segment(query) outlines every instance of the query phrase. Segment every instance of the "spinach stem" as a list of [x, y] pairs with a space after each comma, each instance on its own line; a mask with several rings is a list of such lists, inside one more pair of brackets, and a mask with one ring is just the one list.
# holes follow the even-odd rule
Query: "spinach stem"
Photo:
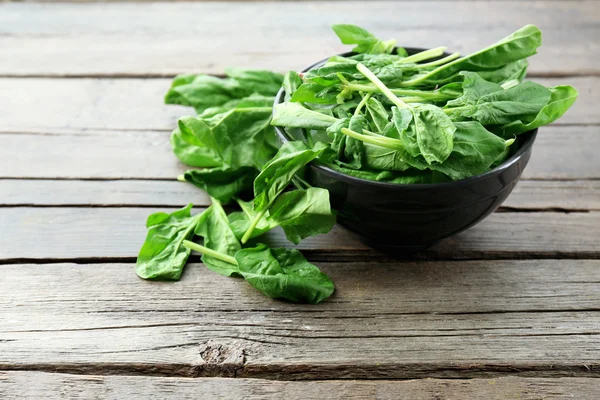
[[292, 182], [297, 188], [298, 189], [307, 189], [312, 187], [307, 181], [303, 179], [296, 175], [295, 174], [292, 178]]
[[507, 90], [519, 84], [520, 82], [520, 81], [516, 79], [512, 79], [512, 80], [507, 81], [500, 85], [505, 90]]
[[402, 142], [396, 139], [390, 138], [383, 136], [379, 135], [373, 136], [361, 134], [347, 128], [342, 128], [341, 131], [344, 134], [355, 139], [368, 143], [382, 147], [388, 148], [394, 150], [399, 150], [403, 149]]
[[405, 108], [410, 109], [410, 107], [391, 92], [389, 88], [383, 84], [375, 74], [362, 64], [358, 62], [357, 66], [357, 70], [360, 72], [368, 79], [395, 105], [400, 108]]
[[260, 220], [265, 214], [267, 210], [270, 206], [270, 203], [266, 208], [258, 213], [245, 233], [241, 240], [241, 243], [244, 244], [249, 240], [253, 232]]
[[407, 57], [399, 61], [399, 63], [415, 63], [442, 55], [447, 48], [445, 47], [439, 47], [420, 52]]
[[418, 64], [414, 67], [416, 68], [426, 68], [441, 65], [451, 61], [459, 57], [460, 53], [457, 52], [438, 60], [429, 62], [430, 63]]
[[372, 93], [367, 93], [366, 95], [362, 97], [362, 99], [359, 103], [354, 113], [355, 116], [359, 115], [360, 111], [362, 108], [366, 103], [370, 97], [371, 97]]
[[225, 262], [235, 265], [239, 265], [238, 264], [234, 257], [215, 251], [206, 247], [190, 241], [184, 239], [183, 245], [187, 248], [201, 253], [218, 259]]
[[[453, 99], [461, 95], [461, 93], [456, 91], [449, 91], [442, 93], [438, 91], [431, 91], [413, 90], [398, 88], [388, 88], [394, 95], [401, 96], [411, 96], [407, 98], [413, 99], [419, 97], [424, 100], [441, 101]], [[354, 91], [360, 91], [370, 93], [375, 93], [380, 92], [377, 86], [371, 84], [349, 83], [344, 86]], [[400, 98], [405, 102], [407, 102], [406, 98]]]

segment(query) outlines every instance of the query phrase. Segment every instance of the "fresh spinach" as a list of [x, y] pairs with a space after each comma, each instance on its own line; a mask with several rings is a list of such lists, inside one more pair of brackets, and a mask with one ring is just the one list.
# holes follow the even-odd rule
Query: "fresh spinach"
[[[240, 244], [229, 224], [228, 218], [226, 214], [218, 200], [212, 198], [212, 204], [201, 216], [195, 229], [195, 234], [204, 238], [204, 247], [219, 253], [233, 257], [241, 248]], [[208, 254], [203, 254], [202, 261], [207, 268], [222, 275], [229, 276], [234, 275], [239, 273], [238, 269], [233, 265], [224, 261], [220, 258], [214, 257]]]
[[303, 302], [314, 304], [321, 302], [330, 296], [334, 290], [334, 285], [328, 276], [320, 271], [317, 267], [307, 261], [298, 250], [281, 248], [277, 249], [271, 249], [260, 243], [257, 247], [244, 249], [237, 252], [235, 256], [241, 275], [255, 288], [271, 298], [282, 298], [294, 302]]
[[[147, 220], [148, 233], [135, 265], [138, 275], [147, 279], [179, 279], [192, 249], [200, 252], [206, 267], [222, 275], [242, 277], [267, 296], [298, 302], [318, 303], [329, 297], [335, 290], [330, 279], [295, 250], [270, 248], [261, 244], [253, 248], [243, 247], [247, 241], [280, 226], [290, 242], [296, 244], [306, 237], [329, 232], [335, 222], [335, 212], [331, 210], [328, 190], [311, 187], [301, 176], [306, 165], [316, 159], [330, 168], [357, 178], [394, 184], [430, 184], [462, 179], [489, 171], [509, 157], [515, 136], [552, 122], [564, 114], [577, 98], [577, 91], [569, 86], [545, 87], [529, 81], [523, 82], [527, 69], [527, 57], [535, 54], [541, 43], [541, 33], [537, 27], [528, 25], [492, 45], [464, 57], [456, 53], [444, 55], [445, 47], [438, 47], [409, 55], [405, 49], [395, 47], [396, 40], [382, 40], [356, 25], [334, 25], [333, 29], [343, 43], [355, 45], [353, 56], [332, 56], [325, 64], [302, 74], [291, 71], [285, 75], [263, 70], [227, 69], [225, 79], [204, 75], [178, 75], [165, 97], [165, 103], [193, 106], [198, 115], [181, 118], [171, 136], [172, 149], [180, 162], [195, 168], [185, 172], [179, 179], [200, 187], [212, 196], [212, 205], [200, 214], [191, 215], [191, 204], [176, 212], [152, 214]], [[292, 140], [279, 147], [273, 125], [281, 126]], [[221, 205], [234, 200], [241, 210], [227, 214]], [[285, 90], [284, 101], [273, 108], [274, 97], [281, 87]], [[249, 201], [241, 200], [253, 190], [255, 198]], [[287, 190], [292, 183], [298, 189]]]
[[286, 142], [269, 163], [265, 165], [260, 173], [254, 181], [254, 210], [259, 212], [242, 238], [242, 243], [245, 243], [251, 236], [254, 229], [258, 223], [279, 196], [291, 182], [294, 175], [300, 171], [304, 166], [317, 157], [324, 147], [319, 145], [312, 149], [308, 148], [303, 142]]
[[162, 212], [151, 214], [148, 218], [146, 224], [148, 231], [145, 241], [140, 250], [136, 263], [136, 272], [141, 278], [150, 279], [178, 280], [182, 274], [183, 268], [190, 254], [190, 250], [183, 246], [183, 241], [192, 238], [202, 214], [191, 216], [192, 203], [185, 207], [170, 214]]

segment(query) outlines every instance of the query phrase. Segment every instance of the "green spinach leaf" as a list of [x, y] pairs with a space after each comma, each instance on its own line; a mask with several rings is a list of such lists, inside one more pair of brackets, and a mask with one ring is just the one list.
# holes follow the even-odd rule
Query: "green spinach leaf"
[[357, 46], [353, 48], [354, 52], [360, 53], [381, 54], [381, 53], [388, 54], [392, 52], [396, 44], [396, 40], [381, 41], [367, 31], [355, 25], [347, 24], [339, 24], [331, 26], [332, 28], [343, 44], [356, 44]]
[[[228, 218], [219, 201], [212, 198], [212, 204], [202, 215], [195, 229], [195, 234], [204, 238], [204, 247], [225, 255], [233, 257], [237, 251], [241, 249], [241, 245], [236, 237], [229, 224]], [[238, 269], [236, 265], [226, 262], [219, 258], [205, 254], [203, 254], [202, 261], [207, 268], [222, 275], [229, 276], [238, 274]]]
[[188, 170], [178, 179], [192, 184], [206, 191], [212, 197], [225, 204], [229, 203], [233, 198], [252, 189], [253, 182], [258, 173], [256, 169], [252, 167], [242, 167], [237, 169], [227, 168], [216, 168], [193, 170]]
[[183, 241], [192, 238], [197, 225], [203, 214], [191, 215], [192, 203], [185, 207], [170, 214], [162, 212], [155, 213], [149, 216], [146, 224], [148, 231], [145, 241], [139, 253], [136, 263], [136, 272], [141, 278], [150, 279], [178, 280], [182, 274], [183, 268], [190, 254], [190, 250], [183, 246]]
[[315, 266], [306, 261], [299, 251], [286, 249], [270, 249], [262, 244], [254, 248], [244, 249], [237, 252], [235, 258], [239, 266], [239, 271], [248, 283], [264, 294], [272, 298], [280, 298], [295, 302], [303, 302], [315, 304], [327, 299], [334, 291], [333, 284], [327, 275], [323, 273]]

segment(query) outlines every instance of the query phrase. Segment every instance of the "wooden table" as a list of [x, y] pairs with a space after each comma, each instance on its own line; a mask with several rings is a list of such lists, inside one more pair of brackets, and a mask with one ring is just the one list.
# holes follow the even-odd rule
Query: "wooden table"
[[[561, 398], [594, 399], [600, 396], [600, 50], [600, 2], [587, 1], [469, 2], [295, 3], [0, 4], [0, 398], [171, 398], [368, 399]], [[176, 209], [189, 202], [206, 207], [208, 199], [201, 191], [173, 180], [184, 168], [171, 153], [168, 138], [177, 118], [192, 109], [163, 105], [162, 98], [176, 72], [222, 73], [225, 66], [260, 67], [285, 72], [344, 49], [327, 27], [336, 22], [356, 23], [405, 44], [423, 47], [444, 44], [463, 53], [485, 46], [525, 24], [536, 23], [544, 33], [544, 46], [531, 61], [530, 76], [546, 85], [571, 84], [579, 89], [580, 99], [564, 119], [540, 130], [532, 159], [517, 189], [499, 211], [477, 226], [407, 260], [393, 260], [370, 249], [342, 228], [300, 244], [304, 254], [332, 277], [338, 290], [330, 300], [318, 306], [289, 304], [265, 298], [242, 281], [219, 276], [196, 264], [188, 266], [181, 281], [172, 283], [142, 281], [134, 274], [134, 263], [145, 234], [144, 220], [151, 211]], [[285, 243], [278, 233], [270, 241]]]

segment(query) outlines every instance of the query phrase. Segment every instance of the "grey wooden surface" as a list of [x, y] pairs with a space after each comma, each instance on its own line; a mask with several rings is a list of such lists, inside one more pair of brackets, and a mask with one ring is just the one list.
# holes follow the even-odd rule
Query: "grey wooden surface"
[[[0, 398], [241, 398], [438, 399], [563, 398], [596, 399], [600, 390], [600, 175], [600, 72], [599, 65], [600, 2], [590, 1], [471, 2], [318, 2], [91, 4], [0, 3]], [[206, 194], [174, 179], [184, 169], [170, 152], [168, 138], [177, 118], [194, 110], [161, 103], [171, 76], [182, 71], [222, 74], [226, 66], [256, 67], [284, 71], [343, 50], [327, 26], [340, 22], [357, 23], [413, 47], [445, 44], [452, 50], [475, 50], [527, 23], [537, 24], [544, 31], [544, 46], [531, 61], [531, 77], [546, 85], [573, 84], [581, 98], [562, 120], [540, 130], [533, 156], [516, 190], [498, 211], [477, 226], [407, 259], [394, 259], [370, 249], [352, 234], [336, 227], [330, 234], [304, 241], [299, 248], [335, 280], [336, 294], [319, 306], [289, 304], [262, 297], [241, 280], [221, 277], [194, 263], [177, 283], [145, 282], [135, 276], [133, 263], [145, 235], [144, 220], [150, 212], [173, 209], [193, 201], [199, 210], [208, 205]], [[268, 238], [273, 244], [284, 244], [283, 234], [276, 232]]]
[[[34, 372], [0, 372], [0, 396], [17, 396], [21, 398], [41, 398], [60, 391], [63, 398], [80, 399], [120, 400], [124, 398], [153, 398], [185, 400], [192, 399], [229, 399], [240, 398], [252, 400], [299, 400], [337, 397], [350, 400], [447, 399], [468, 399], [503, 400], [509, 398], [517, 398], [522, 400], [592, 398], [600, 391], [599, 380], [582, 378], [561, 378], [555, 379], [506, 377], [485, 379], [451, 380], [432, 379], [400, 381], [309, 381], [299, 382], [272, 381], [257, 379], [199, 378], [195, 379], [166, 377], [152, 378], [137, 376], [116, 376], [53, 374]], [[31, 381], [35, 381], [36, 385], [30, 385]]]

